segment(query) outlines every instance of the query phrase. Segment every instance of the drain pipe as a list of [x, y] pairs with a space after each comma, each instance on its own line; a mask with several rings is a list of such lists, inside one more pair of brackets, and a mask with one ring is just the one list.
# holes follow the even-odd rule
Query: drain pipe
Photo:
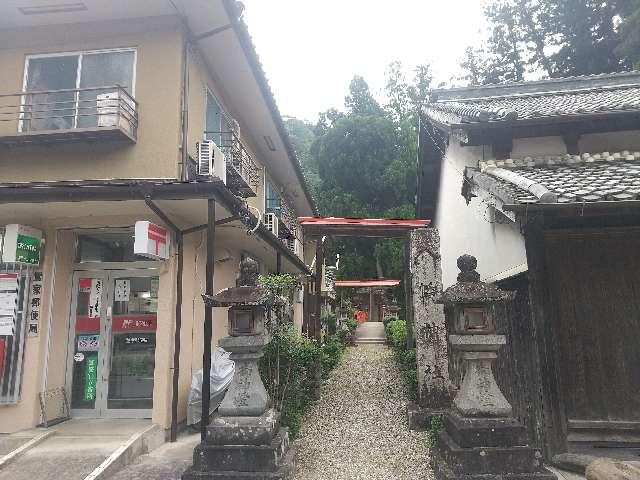
[[188, 181], [188, 101], [189, 95], [188, 84], [189, 80], [188, 69], [189, 40], [187, 38], [183, 41], [182, 64], [182, 81], [181, 104], [181, 164], [181, 177], [182, 181]]

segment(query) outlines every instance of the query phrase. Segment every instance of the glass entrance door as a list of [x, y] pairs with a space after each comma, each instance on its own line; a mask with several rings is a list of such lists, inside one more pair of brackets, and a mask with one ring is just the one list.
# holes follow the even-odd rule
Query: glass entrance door
[[158, 287], [158, 277], [155, 271], [129, 271], [79, 272], [74, 273], [74, 292], [72, 304], [70, 363], [71, 406], [73, 416], [150, 417], [153, 403]]

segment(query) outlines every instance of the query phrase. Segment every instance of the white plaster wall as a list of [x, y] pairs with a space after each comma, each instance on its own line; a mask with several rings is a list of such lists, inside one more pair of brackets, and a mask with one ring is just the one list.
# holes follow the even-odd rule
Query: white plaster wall
[[562, 137], [558, 136], [550, 136], [548, 137], [524, 138], [514, 139], [513, 143], [513, 147], [511, 155], [514, 158], [520, 158], [526, 156], [554, 155], [565, 154], [566, 152], [566, 147]]
[[618, 152], [624, 150], [629, 150], [636, 151], [640, 150], [640, 130], [634, 131], [599, 133], [580, 136], [579, 143], [580, 152], [597, 153], [605, 151], [614, 152]]
[[[516, 224], [511, 223], [505, 224], [489, 222], [491, 216], [486, 204], [476, 198], [468, 205], [461, 194], [464, 168], [468, 166], [477, 166], [477, 162], [483, 158], [483, 147], [462, 147], [453, 143], [448, 147], [442, 168], [436, 225], [440, 233], [442, 262], [443, 284], [444, 289], [456, 282], [458, 270], [456, 264], [457, 257], [465, 253], [476, 256], [478, 260], [478, 270], [483, 278], [491, 277], [513, 268], [526, 265], [526, 258], [523, 239]], [[485, 153], [491, 150], [485, 147]]]

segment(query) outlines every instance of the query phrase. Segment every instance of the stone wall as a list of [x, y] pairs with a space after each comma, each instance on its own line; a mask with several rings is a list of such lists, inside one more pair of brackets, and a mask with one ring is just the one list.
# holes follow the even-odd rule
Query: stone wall
[[415, 338], [418, 373], [418, 387], [419, 403], [421, 407], [432, 410], [438, 410], [449, 406], [451, 397], [451, 385], [448, 368], [448, 351], [447, 336], [443, 306], [435, 303], [436, 299], [442, 292], [442, 279], [439, 232], [436, 228], [415, 229], [410, 233], [409, 248], [409, 269], [412, 293], [413, 327]]

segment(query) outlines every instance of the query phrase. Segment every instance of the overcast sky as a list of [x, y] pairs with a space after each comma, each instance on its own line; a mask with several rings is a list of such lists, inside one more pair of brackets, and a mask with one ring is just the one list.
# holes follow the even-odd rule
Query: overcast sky
[[318, 113], [332, 107], [342, 109], [349, 82], [355, 74], [364, 76], [375, 94], [380, 97], [384, 82], [384, 73], [389, 63], [396, 60], [402, 61], [409, 73], [417, 64], [431, 63], [436, 77], [436, 84], [460, 73], [458, 63], [468, 45], [476, 45], [482, 36], [479, 32], [484, 26], [481, 0], [242, 0], [246, 7], [245, 18], [282, 114], [315, 121]]

